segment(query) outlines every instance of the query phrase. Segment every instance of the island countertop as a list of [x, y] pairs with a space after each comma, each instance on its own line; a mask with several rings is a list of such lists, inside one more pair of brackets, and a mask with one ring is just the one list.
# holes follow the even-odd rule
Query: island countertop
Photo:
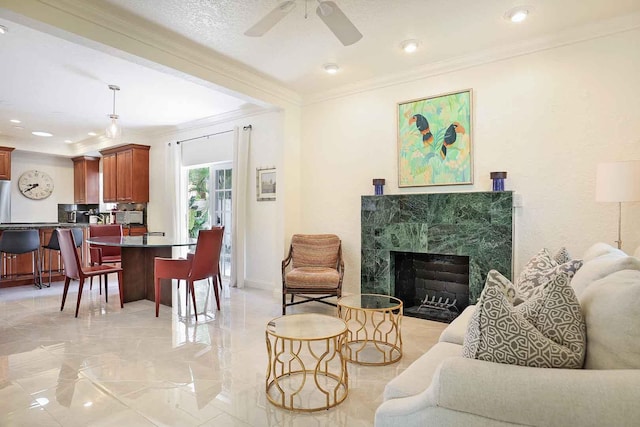
[[41, 229], [64, 228], [74, 228], [78, 227], [82, 228], [86, 228], [90, 225], [87, 223], [71, 223], [49, 222], [15, 222], [11, 223], [4, 223], [0, 224], [0, 230], [12, 230], [35, 229]]

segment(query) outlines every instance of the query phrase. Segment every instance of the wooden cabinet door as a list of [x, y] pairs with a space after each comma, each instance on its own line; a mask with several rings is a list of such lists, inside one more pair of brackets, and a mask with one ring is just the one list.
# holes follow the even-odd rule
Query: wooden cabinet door
[[82, 156], [71, 159], [74, 163], [74, 197], [75, 203], [92, 204], [96, 204], [100, 203], [99, 192], [99, 158]]
[[118, 201], [127, 202], [133, 201], [133, 150], [127, 150], [116, 153], [117, 180], [116, 187], [117, 199]]
[[0, 147], [0, 180], [11, 180], [11, 152], [15, 148], [4, 147]]
[[74, 203], [86, 203], [86, 192], [85, 183], [86, 177], [85, 170], [85, 166], [83, 162], [79, 160], [74, 160]]
[[103, 155], [103, 198], [104, 202], [117, 202], [117, 195], [116, 191], [117, 181], [116, 154]]

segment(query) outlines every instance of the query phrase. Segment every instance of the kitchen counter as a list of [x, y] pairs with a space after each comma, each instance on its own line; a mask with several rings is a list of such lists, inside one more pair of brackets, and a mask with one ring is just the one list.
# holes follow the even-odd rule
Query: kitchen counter
[[73, 228], [77, 227], [86, 228], [90, 225], [87, 223], [70, 223], [48, 222], [44, 222], [22, 223], [14, 222], [16, 223], [6, 223], [0, 224], [0, 230], [16, 230], [29, 229], [66, 228]]

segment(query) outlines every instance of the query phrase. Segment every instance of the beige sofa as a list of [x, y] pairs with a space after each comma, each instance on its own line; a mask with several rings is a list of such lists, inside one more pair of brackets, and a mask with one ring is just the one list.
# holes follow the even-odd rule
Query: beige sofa
[[570, 282], [581, 304], [587, 327], [587, 347], [584, 369], [547, 369], [508, 365], [463, 358], [461, 352], [467, 325], [475, 309], [470, 306], [444, 330], [438, 343], [387, 384], [384, 393], [384, 401], [376, 411], [375, 427], [446, 426], [496, 426], [519, 425], [556, 426], [640, 426], [640, 260], [601, 242], [589, 248], [583, 257], [585, 263]]

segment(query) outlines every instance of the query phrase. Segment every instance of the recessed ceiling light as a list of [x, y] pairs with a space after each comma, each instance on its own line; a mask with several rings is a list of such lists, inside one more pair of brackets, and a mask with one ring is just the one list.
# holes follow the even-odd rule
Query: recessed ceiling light
[[15, 123], [17, 124], [21, 123], [21, 121], [17, 119], [11, 119], [10, 121], [11, 123]]
[[91, 136], [95, 136], [98, 134], [94, 132], [88, 132], [88, 135]]
[[420, 43], [416, 40], [406, 40], [401, 43], [401, 45], [402, 49], [407, 53], [412, 53], [416, 51]]
[[21, 130], [25, 128], [22, 126], [11, 126], [15, 129], [18, 129]]
[[67, 139], [63, 141], [66, 143], [72, 143], [72, 140]]
[[328, 63], [323, 66], [323, 68], [327, 73], [332, 74], [332, 75], [337, 73], [340, 69], [340, 67], [336, 64], [332, 63]]
[[8, 28], [2, 25], [0, 25], [0, 34], [5, 34], [9, 31]]
[[36, 136], [46, 137], [50, 137], [54, 135], [48, 132], [40, 131], [33, 131], [32, 134]]
[[524, 21], [528, 16], [531, 11], [531, 7], [527, 6], [521, 6], [510, 9], [506, 12], [504, 18], [514, 23], [518, 23]]

